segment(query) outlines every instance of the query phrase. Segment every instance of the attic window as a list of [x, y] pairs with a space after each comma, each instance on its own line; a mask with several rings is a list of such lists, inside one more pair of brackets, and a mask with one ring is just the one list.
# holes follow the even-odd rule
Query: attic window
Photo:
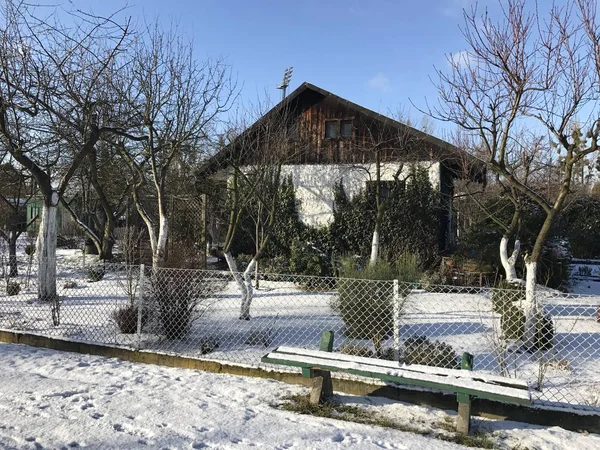
[[328, 120], [326, 121], [325, 122], [325, 138], [328, 139], [334, 139], [338, 137], [339, 127], [339, 122], [336, 120]]
[[340, 126], [341, 133], [340, 133], [342, 138], [351, 138], [352, 136], [352, 121], [350, 120], [342, 120], [341, 123], [341, 128]]

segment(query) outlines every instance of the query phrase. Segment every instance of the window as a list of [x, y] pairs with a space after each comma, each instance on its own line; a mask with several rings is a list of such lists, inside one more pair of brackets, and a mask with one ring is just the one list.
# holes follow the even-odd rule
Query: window
[[325, 122], [325, 138], [328, 139], [334, 139], [338, 137], [339, 122], [336, 120], [329, 120]]
[[[391, 180], [381, 180], [379, 187], [379, 198], [380, 202], [384, 202], [390, 198], [395, 190], [402, 187], [397, 185], [395, 181]], [[376, 193], [377, 185], [377, 181], [367, 181], [366, 186], [367, 192], [374, 194]]]
[[342, 120], [341, 123], [341, 128], [340, 126], [341, 131], [340, 134], [342, 138], [351, 138], [352, 136], [352, 121], [350, 120]]

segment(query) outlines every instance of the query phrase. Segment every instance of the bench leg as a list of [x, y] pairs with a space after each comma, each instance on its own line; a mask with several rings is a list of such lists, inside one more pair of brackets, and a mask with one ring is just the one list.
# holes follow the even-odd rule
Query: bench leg
[[[463, 393], [457, 393], [458, 408], [457, 427], [457, 432], [463, 434], [468, 435], [470, 430], [471, 404], [471, 396]], [[462, 354], [461, 363], [461, 369], [471, 371], [473, 368], [473, 355], [466, 352]]]
[[332, 384], [331, 375], [329, 371], [324, 371], [317, 369], [312, 369], [310, 374], [312, 379], [312, 388], [310, 396], [310, 404], [316, 405], [333, 395], [333, 388]]
[[456, 425], [457, 432], [468, 436], [470, 429], [471, 405], [470, 396], [465, 394], [458, 394], [459, 399], [458, 408], [457, 424]]

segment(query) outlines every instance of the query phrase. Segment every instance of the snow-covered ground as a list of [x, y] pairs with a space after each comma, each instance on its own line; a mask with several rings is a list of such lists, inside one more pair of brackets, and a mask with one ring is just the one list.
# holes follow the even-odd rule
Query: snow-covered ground
[[[326, 449], [345, 448], [368, 449], [458, 449], [464, 447], [425, 436], [383, 428], [286, 412], [276, 407], [287, 396], [307, 391], [303, 388], [274, 381], [131, 363], [95, 356], [68, 353], [11, 344], [0, 344], [0, 449], [38, 449], [83, 447], [93, 449], [175, 448], [260, 449]], [[487, 433], [498, 448], [519, 448], [551, 450], [575, 448], [582, 450], [600, 448], [600, 436], [570, 432], [557, 427], [538, 427], [515, 422], [492, 421], [474, 418], [474, 429]], [[418, 425], [424, 430], [434, 429], [454, 414], [436, 409], [373, 398], [342, 396], [342, 401], [402, 423]]]
[[[374, 349], [370, 340], [349, 339], [344, 335], [344, 318], [332, 307], [337, 295], [332, 284], [308, 292], [302, 284], [307, 278], [263, 280], [255, 294], [251, 310], [252, 321], [239, 321], [240, 297], [236, 284], [230, 278], [218, 281], [218, 290], [199, 296], [204, 313], [192, 325], [183, 339], [168, 340], [163, 337], [157, 319], [145, 326], [141, 335], [120, 333], [113, 317], [115, 311], [127, 304], [125, 289], [126, 272], [123, 267], [107, 265], [105, 278], [97, 282], [89, 282], [80, 252], [76, 250], [58, 250], [58, 289], [62, 300], [60, 325], [53, 325], [50, 305], [38, 302], [33, 276], [28, 287], [26, 259], [21, 260], [19, 281], [23, 287], [18, 296], [8, 296], [0, 285], [0, 328], [25, 331], [80, 341], [86, 341], [175, 353], [182, 355], [259, 366], [261, 357], [276, 346], [283, 345], [317, 348], [323, 330], [335, 331], [335, 351], [340, 351], [344, 345]], [[543, 294], [544, 311], [552, 317], [555, 330], [555, 346], [541, 356], [509, 351], [500, 338], [500, 316], [491, 309], [491, 292], [438, 286], [428, 291], [414, 289], [406, 299], [399, 327], [400, 345], [409, 338], [421, 336], [450, 345], [458, 357], [463, 351], [475, 355], [474, 370], [489, 373], [500, 373], [526, 380], [535, 388], [541, 379], [543, 390], [533, 392], [534, 398], [558, 406], [580, 405], [600, 411], [600, 323], [596, 321], [596, 311], [600, 303], [600, 297], [592, 295], [564, 295], [557, 292]], [[180, 270], [169, 272], [177, 286], [192, 286], [196, 294], [208, 279], [218, 279], [216, 272]], [[75, 282], [75, 288], [65, 288], [65, 281]], [[86, 265], [94, 264], [94, 258], [87, 256]], [[390, 347], [394, 341], [388, 338], [384, 346]], [[502, 361], [506, 365], [502, 371], [498, 363]], [[145, 304], [145, 310], [153, 309], [151, 304]]]

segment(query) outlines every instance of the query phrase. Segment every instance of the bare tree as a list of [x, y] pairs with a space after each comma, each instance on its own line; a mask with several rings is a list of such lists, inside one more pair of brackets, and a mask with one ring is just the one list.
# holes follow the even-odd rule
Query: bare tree
[[[249, 120], [240, 120], [232, 130], [227, 137], [230, 141], [217, 156], [225, 167], [228, 176], [227, 185], [228, 196], [227, 215], [227, 230], [223, 245], [224, 256], [230, 270], [242, 294], [240, 319], [249, 320], [251, 305], [254, 293], [251, 277], [253, 271], [267, 248], [273, 234], [282, 182], [285, 174], [284, 166], [291, 163], [306, 149], [307, 140], [303, 134], [296, 129], [292, 108], [285, 100], [266, 114], [261, 114], [265, 109], [263, 104], [256, 108], [258, 114], [248, 114]], [[248, 266], [240, 273], [231, 251], [235, 239], [239, 238], [238, 231], [241, 215], [253, 204], [255, 231], [255, 252]], [[254, 121], [256, 117], [261, 117], [252, 126], [246, 126]]]
[[[500, 3], [502, 15], [499, 21], [493, 20], [485, 10], [480, 14], [476, 6], [465, 12], [462, 30], [468, 49], [465, 58], [449, 57], [450, 73], [438, 71], [440, 104], [429, 112], [434, 116], [456, 124], [481, 142], [487, 166], [505, 184], [541, 207], [546, 216], [531, 252], [525, 256], [526, 270], [526, 320], [524, 344], [527, 349], [533, 348], [541, 310], [535, 295], [537, 266], [551, 226], [571, 190], [574, 166], [588, 155], [597, 150], [600, 133], [600, 116], [596, 106], [600, 83], [599, 44], [597, 38], [599, 30], [595, 0], [580, 0], [562, 7], [554, 5], [547, 16], [527, 9], [524, 0], [510, 0]], [[516, 133], [522, 126], [539, 132], [538, 145], [549, 148], [552, 142], [564, 151], [564, 167], [562, 171], [560, 187], [555, 197], [550, 198], [532, 183], [526, 182], [522, 175], [515, 171], [509, 150]], [[583, 114], [589, 114], [585, 121], [580, 119]]]
[[132, 180], [130, 174], [113, 145], [108, 140], [101, 140], [89, 154], [86, 160], [79, 169], [75, 177], [77, 179], [61, 199], [62, 204], [95, 247], [100, 259], [112, 259], [115, 240], [115, 230], [119, 217], [124, 213], [130, 194]]
[[4, 239], [8, 245], [9, 255], [9, 268], [8, 277], [14, 277], [18, 275], [17, 252], [17, 241], [20, 236], [38, 216], [34, 217], [27, 223], [26, 212], [27, 204], [34, 195], [34, 187], [30, 176], [27, 172], [10, 160], [0, 155], [0, 161], [8, 161], [0, 165], [0, 210], [0, 238]]
[[19, 1], [5, 0], [1, 7], [4, 20], [0, 28], [0, 138], [13, 158], [28, 170], [36, 181], [43, 200], [42, 214], [37, 243], [39, 272], [38, 295], [43, 301], [56, 299], [56, 214], [57, 206], [75, 172], [92, 150], [104, 132], [116, 132], [108, 106], [114, 100], [114, 93], [99, 88], [108, 70], [114, 70], [114, 65], [129, 35], [129, 24], [120, 25], [111, 17], [105, 18], [74, 12], [70, 15], [73, 25], [68, 26], [60, 23], [55, 7], [48, 10]]
[[[156, 24], [137, 41], [122, 95], [129, 105], [137, 114], [133, 119], [131, 131], [137, 138], [121, 142], [119, 148], [134, 175], [133, 198], [139, 213], [146, 225], [152, 250], [154, 266], [161, 266], [165, 263], [169, 225], [167, 201], [167, 185], [170, 177], [176, 177], [178, 164], [186, 158], [195, 157], [205, 149], [221, 115], [229, 109], [237, 94], [236, 83], [231, 79], [230, 71], [223, 61], [208, 60], [201, 63], [195, 59], [193, 46], [178, 35], [177, 30], [163, 31]], [[141, 197], [143, 189], [149, 189], [156, 201], [156, 213], [147, 210]]]

